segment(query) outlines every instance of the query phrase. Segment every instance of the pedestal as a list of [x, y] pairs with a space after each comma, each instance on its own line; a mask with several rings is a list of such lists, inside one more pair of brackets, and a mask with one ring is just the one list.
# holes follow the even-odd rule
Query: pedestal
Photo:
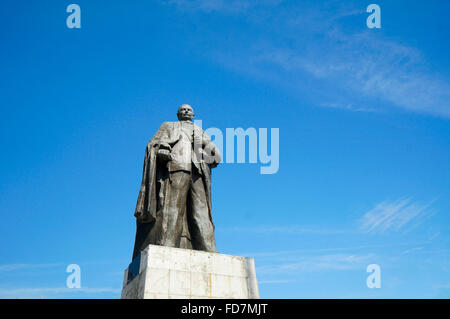
[[153, 245], [149, 245], [135, 258], [125, 272], [121, 299], [161, 299], [184, 298], [188, 299], [201, 298], [229, 298], [252, 299], [259, 298], [258, 288], [253, 258], [249, 258], [215, 253]]

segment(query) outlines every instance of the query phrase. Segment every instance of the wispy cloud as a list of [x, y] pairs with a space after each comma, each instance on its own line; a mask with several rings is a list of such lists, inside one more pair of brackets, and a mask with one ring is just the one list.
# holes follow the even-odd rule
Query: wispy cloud
[[[51, 268], [64, 268], [71, 264], [70, 262], [62, 263], [64, 262], [57, 262], [55, 263], [20, 263], [0, 264], [0, 272], [10, 272], [28, 270], [33, 270]], [[77, 263], [81, 266], [96, 265], [122, 264], [123, 261], [90, 261], [86, 262]]]
[[[256, 35], [243, 29], [238, 36], [221, 40], [221, 36], [214, 36], [214, 47], [208, 51], [203, 48], [201, 54], [209, 55], [215, 62], [233, 70], [266, 81], [270, 81], [301, 95], [310, 94], [317, 106], [325, 106], [360, 112], [373, 112], [377, 110], [402, 109], [406, 111], [450, 118], [450, 86], [448, 77], [439, 70], [434, 71], [429, 68], [425, 57], [417, 48], [385, 38], [382, 33], [367, 29], [364, 24], [366, 12], [359, 5], [334, 1], [312, 5], [305, 2], [298, 2], [295, 6], [290, 3], [280, 1], [222, 0], [194, 0], [173, 0], [168, 2], [180, 8], [205, 12], [245, 14], [242, 18], [252, 26], [251, 30], [261, 30]], [[311, 80], [314, 80], [316, 91], [311, 91]]]
[[184, 9], [196, 11], [212, 12], [231, 13], [240, 13], [245, 12], [249, 9], [256, 6], [266, 6], [277, 5], [284, 0], [165, 0], [167, 1], [161, 0], [164, 3], [168, 4], [175, 5], [181, 9]]
[[318, 227], [310, 228], [298, 225], [255, 225], [253, 226], [241, 226], [227, 227], [223, 227], [216, 229], [219, 231], [232, 231], [236, 232], [257, 233], [267, 234], [268, 233], [296, 234], [314, 234], [323, 235], [344, 234], [348, 234], [350, 230], [338, 229], [331, 229], [324, 227]]
[[384, 233], [388, 231], [400, 231], [407, 232], [416, 227], [427, 218], [433, 215], [434, 211], [430, 207], [433, 201], [423, 204], [417, 202], [413, 202], [411, 198], [403, 198], [392, 202], [384, 201], [378, 204], [372, 209], [363, 215], [358, 221], [360, 225], [360, 230], [367, 233]]
[[0, 272], [9, 272], [22, 270], [31, 269], [36, 269], [49, 268], [60, 267], [69, 264], [57, 263], [47, 263], [35, 264], [17, 263], [14, 263], [10, 264], [0, 264]]
[[426, 69], [426, 62], [421, 54], [417, 49], [374, 36], [367, 31], [356, 34], [348, 35], [337, 31], [329, 33], [328, 41], [331, 50], [323, 55], [324, 59], [320, 61], [312, 61], [309, 67], [310, 73], [319, 78], [328, 79], [334, 79], [339, 78], [348, 89], [368, 97], [379, 98], [392, 103], [397, 106], [412, 111], [450, 117], [450, 86], [446, 79]]
[[414, 252], [420, 251], [424, 249], [424, 247], [416, 247], [409, 249], [402, 252], [401, 254], [403, 255], [410, 254]]
[[373, 254], [362, 255], [346, 254], [329, 254], [331, 255], [307, 256], [298, 258], [297, 261], [293, 262], [267, 265], [257, 267], [257, 273], [265, 274], [289, 273], [293, 272], [297, 273], [304, 272], [331, 271], [340, 271], [347, 270], [364, 269], [364, 266], [373, 261], [379, 259]]
[[401, 242], [382, 244], [373, 244], [357, 246], [339, 247], [332, 247], [309, 249], [283, 250], [268, 251], [248, 252], [242, 252], [238, 255], [257, 257], [259, 258], [268, 257], [272, 259], [276, 259], [283, 258], [283, 256], [297, 256], [300, 254], [311, 254], [332, 253], [336, 253], [348, 251], [352, 251], [354, 255], [356, 251], [373, 251], [374, 249], [378, 249], [398, 247], [420, 245], [425, 245], [429, 243], [429, 241], [424, 242]]
[[329, 103], [323, 103], [319, 106], [331, 108], [341, 109], [358, 112], [379, 112], [380, 110], [373, 108], [361, 106], [356, 106], [352, 104], [348, 103], [347, 104]]
[[[423, 67], [426, 63], [416, 49], [390, 41], [372, 37], [365, 31], [358, 34], [346, 35], [336, 28], [331, 32], [326, 32], [323, 40], [313, 42], [306, 51], [300, 48], [274, 46], [272, 43], [257, 44], [232, 55], [223, 51], [218, 54], [218, 60], [237, 70], [293, 88], [304, 86], [305, 78], [311, 77], [326, 88], [330, 87], [334, 91], [342, 92], [342, 96], [323, 94], [325, 101], [316, 100], [319, 106], [344, 106], [340, 108], [352, 111], [376, 111], [380, 104], [375, 101], [383, 100], [390, 105], [414, 112], [450, 117], [450, 86], [445, 79]], [[354, 101], [363, 100], [372, 106], [354, 107]], [[331, 103], [325, 100], [336, 100], [340, 102]], [[238, 61], [232, 62], [233, 57], [238, 57]]]
[[[82, 286], [82, 288], [54, 287], [46, 287], [46, 283], [55, 282], [55, 280], [60, 280], [64, 282], [69, 273], [66, 273], [66, 268], [70, 263], [57, 262], [55, 263], [20, 263], [0, 264], [0, 273], [2, 281], [0, 287], [0, 298], [76, 298], [85, 298], [89, 297], [93, 294], [104, 296], [110, 294], [119, 294], [121, 289], [112, 287], [96, 287]], [[110, 261], [92, 261], [80, 263], [81, 267], [95, 265], [107, 265], [115, 263]], [[122, 278], [123, 274], [118, 272], [114, 278]], [[25, 277], [26, 282], [22, 282]]]
[[96, 288], [88, 288], [90, 287], [71, 289], [72, 288], [56, 287], [35, 287], [31, 288], [22, 288], [0, 289], [0, 297], [7, 298], [39, 298], [47, 296], [59, 295], [63, 295], [74, 296], [74, 294], [90, 294], [113, 293], [115, 294], [120, 293], [121, 289], [117, 288], [104, 287]]

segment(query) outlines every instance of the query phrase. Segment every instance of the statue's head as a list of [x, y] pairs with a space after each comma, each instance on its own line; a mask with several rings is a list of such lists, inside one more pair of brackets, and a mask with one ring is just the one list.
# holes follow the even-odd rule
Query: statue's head
[[194, 117], [194, 113], [193, 109], [190, 105], [186, 104], [183, 104], [178, 108], [177, 115], [179, 121], [192, 121], [192, 120]]

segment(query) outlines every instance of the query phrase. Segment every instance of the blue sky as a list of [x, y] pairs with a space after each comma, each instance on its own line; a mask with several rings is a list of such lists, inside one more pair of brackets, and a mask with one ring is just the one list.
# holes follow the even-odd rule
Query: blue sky
[[[0, 192], [1, 233], [0, 260], [0, 298], [119, 298], [125, 268], [130, 261], [135, 235], [134, 209], [140, 184], [145, 146], [163, 121], [176, 120], [176, 108], [184, 102], [192, 105], [204, 128], [279, 128], [279, 172], [271, 175], [260, 175], [260, 164], [221, 164], [213, 173], [213, 216], [216, 226], [217, 248], [222, 253], [254, 257], [262, 298], [450, 298], [450, 186], [450, 102], [450, 79], [448, 1], [376, 1], [381, 8], [381, 29], [366, 28], [366, 7], [372, 2], [356, 1], [233, 0], [75, 1], [81, 8], [82, 29], [66, 28], [68, 1], [35, 1], [2, 1], [0, 8], [0, 72], [1, 125]], [[81, 266], [81, 289], [66, 289], [66, 268], [70, 263]], [[368, 264], [381, 266], [381, 288], [369, 289], [366, 285]]]

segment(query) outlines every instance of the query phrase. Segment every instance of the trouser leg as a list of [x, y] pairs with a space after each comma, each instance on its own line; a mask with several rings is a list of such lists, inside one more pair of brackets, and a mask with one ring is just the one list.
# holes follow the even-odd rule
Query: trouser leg
[[168, 188], [166, 196], [165, 205], [163, 209], [162, 232], [162, 237], [161, 246], [178, 247], [179, 241], [180, 240], [183, 228], [183, 220], [186, 209], [187, 194], [188, 194], [191, 176], [189, 172], [178, 171], [176, 172], [170, 173], [170, 178], [171, 182], [168, 184]]
[[217, 252], [216, 247], [216, 243], [214, 233], [214, 228], [209, 216], [209, 211], [205, 189], [205, 187], [201, 176], [193, 172], [191, 182], [188, 198], [190, 207], [190, 210], [188, 218], [189, 228], [191, 235], [193, 249], [211, 252]]

